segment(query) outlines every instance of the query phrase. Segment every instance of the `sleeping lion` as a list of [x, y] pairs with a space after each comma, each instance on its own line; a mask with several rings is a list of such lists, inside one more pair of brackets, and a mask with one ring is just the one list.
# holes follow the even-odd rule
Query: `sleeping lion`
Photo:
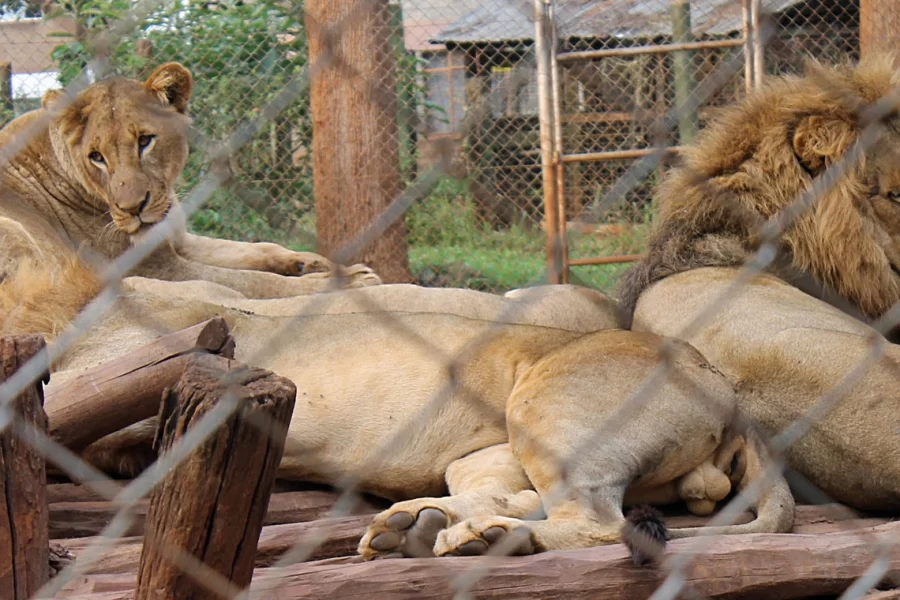
[[[682, 338], [700, 351], [735, 384], [740, 409], [772, 434], [783, 432], [811, 409], [812, 428], [787, 449], [789, 464], [833, 499], [862, 509], [900, 510], [900, 349], [882, 336], [897, 321], [882, 323], [880, 333], [873, 326], [900, 301], [900, 117], [895, 106], [877, 128], [877, 142], [849, 167], [845, 175], [780, 234], [781, 260], [741, 288], [736, 297], [724, 304], [718, 302], [759, 244], [759, 226], [792, 203], [859, 141], [871, 105], [897, 89], [900, 79], [889, 58], [879, 57], [855, 66], [828, 67], [812, 64], [805, 75], [771, 80], [765, 88], [723, 112], [685, 152], [680, 165], [671, 172], [658, 189], [659, 218], [646, 256], [622, 277], [620, 290], [626, 312], [635, 330]], [[682, 334], [689, 323], [704, 312], [709, 318]]]
[[[623, 506], [685, 502], [697, 514], [710, 514], [721, 500], [757, 481], [770, 463], [765, 447], [738, 416], [732, 386], [701, 354], [684, 342], [670, 339], [669, 366], [646, 397], [640, 392], [646, 377], [660, 364], [659, 349], [665, 340], [657, 335], [620, 330], [614, 302], [599, 292], [570, 286], [528, 289], [501, 296], [461, 289], [431, 289], [410, 285], [383, 285], [289, 299], [248, 300], [214, 284], [127, 278], [118, 304], [61, 362], [49, 385], [56, 387], [81, 370], [151, 341], [159, 332], [134, 319], [134, 313], [153, 315], [175, 330], [221, 314], [226, 319], [237, 342], [236, 359], [271, 370], [296, 382], [297, 398], [278, 474], [281, 479], [339, 485], [355, 478], [358, 489], [396, 502], [375, 518], [358, 547], [365, 559], [480, 554], [505, 541], [515, 554], [616, 543], [633, 530], [656, 542], [703, 533], [785, 532], [793, 526], [794, 501], [780, 471], [754, 503], [755, 521], [732, 526], [666, 530], [657, 513], [638, 506], [626, 522]], [[156, 458], [152, 450], [141, 456], [137, 448], [149, 448], [156, 426], [152, 418], [99, 440], [84, 451], [84, 459], [110, 473], [130, 476]], [[635, 562], [645, 563], [651, 554], [638, 544], [631, 545]]]

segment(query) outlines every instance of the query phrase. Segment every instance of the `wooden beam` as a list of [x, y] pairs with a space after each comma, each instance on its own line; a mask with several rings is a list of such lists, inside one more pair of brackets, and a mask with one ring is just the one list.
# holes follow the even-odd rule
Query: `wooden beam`
[[[91, 500], [73, 502], [57, 501], [50, 503], [50, 536], [54, 539], [71, 539], [98, 535], [118, 511], [118, 507], [110, 501]], [[333, 508], [338, 495], [332, 492], [313, 490], [300, 492], [288, 492], [271, 494], [263, 524], [270, 525], [313, 521], [325, 517]], [[136, 503], [133, 508], [134, 521], [132, 527], [125, 535], [142, 535], [149, 501], [144, 500]], [[390, 504], [364, 500], [359, 500], [351, 511], [351, 515], [372, 514], [386, 508]]]
[[[526, 557], [496, 557], [488, 561], [481, 557], [465, 557], [385, 560], [353, 564], [309, 563], [278, 569], [257, 568], [250, 591], [250, 600], [279, 596], [296, 600], [330, 598], [408, 598], [453, 599], [459, 591], [447, 583], [479, 566], [486, 571], [471, 590], [470, 597], [501, 600], [538, 597], [547, 600], [579, 600], [584, 599], [625, 600], [650, 597], [666, 578], [667, 570], [634, 566], [629, 552], [622, 544], [585, 549], [548, 552]], [[892, 543], [900, 531], [900, 522], [828, 534], [755, 534], [672, 540], [668, 545], [665, 561], [687, 554], [694, 558], [685, 573], [685, 588], [701, 598], [765, 598], [794, 599], [837, 596], [868, 569], [881, 552], [880, 543]], [[89, 600], [125, 599], [134, 587], [134, 574], [86, 576], [56, 597]], [[890, 571], [900, 570], [900, 553], [894, 551], [887, 556]]]

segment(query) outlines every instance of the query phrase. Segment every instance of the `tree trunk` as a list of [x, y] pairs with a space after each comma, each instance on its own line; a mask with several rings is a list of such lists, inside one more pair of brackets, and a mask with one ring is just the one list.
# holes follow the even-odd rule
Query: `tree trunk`
[[900, 0], [860, 0], [860, 53], [863, 58], [869, 55], [893, 51], [900, 40]]
[[[221, 597], [211, 585], [210, 574], [216, 573], [240, 590], [248, 586], [252, 576], [257, 545], [271, 490], [282, 455], [285, 440], [296, 397], [296, 387], [291, 381], [258, 368], [249, 368], [216, 355], [196, 355], [186, 369], [180, 381], [162, 402], [157, 440], [163, 453], [168, 451], [204, 417], [224, 402], [235, 402], [236, 406], [224, 423], [217, 428], [181, 463], [170, 470], [152, 492], [135, 596], [137, 600], [168, 598], [175, 600], [196, 600]], [[177, 559], [176, 552], [200, 563], [211, 573], [197, 572], [196, 567]]]
[[[26, 600], [32, 597], [49, 579], [49, 539], [45, 460], [39, 451], [18, 436], [16, 424], [11, 424], [0, 432], [0, 598], [7, 600]], [[0, 337], [0, 383], [6, 380], [44, 347], [44, 340], [39, 335]], [[42, 381], [38, 381], [12, 401], [12, 408], [17, 418], [46, 434], [47, 418], [43, 408]]]
[[402, 215], [396, 215], [391, 225], [348, 256], [336, 256], [338, 252], [376, 221], [401, 191], [396, 96], [388, 0], [370, 0], [354, 2], [327, 0], [306, 0], [305, 15], [312, 77], [310, 102], [313, 126], [313, 160], [318, 252], [345, 264], [364, 262], [374, 269], [386, 283], [411, 282], [407, 253], [406, 230]]

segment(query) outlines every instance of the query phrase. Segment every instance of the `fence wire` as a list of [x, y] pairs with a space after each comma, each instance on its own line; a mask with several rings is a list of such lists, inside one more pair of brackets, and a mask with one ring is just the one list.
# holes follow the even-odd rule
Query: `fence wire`
[[[51, 344], [0, 385], [0, 430], [11, 428], [74, 482], [82, 483], [117, 507], [115, 517], [35, 597], [64, 597], [133, 528], [138, 503], [235, 413], [238, 399], [230, 392], [147, 470], [129, 482], [113, 480], [15, 414], [13, 401], [116, 309], [155, 334], [173, 333], [164, 321], [128, 302], [121, 292], [127, 275], [185, 224], [194, 232], [243, 241], [274, 241], [299, 251], [313, 251], [327, 226], [356, 231], [327, 253], [338, 263], [349, 264], [397, 223], [404, 223], [406, 243], [373, 269], [392, 270], [392, 260], [408, 265], [409, 280], [426, 286], [463, 287], [499, 292], [546, 281], [547, 228], [543, 184], [533, 2], [516, 0], [356, 0], [340, 22], [328, 23], [324, 54], [311, 63], [307, 35], [311, 18], [302, 1], [206, 2], [87, 0], [48, 3], [3, 3], [6, 19], [0, 22], [0, 60], [7, 63], [0, 86], [5, 120], [37, 107], [44, 89], [65, 86], [61, 111], [92, 81], [114, 74], [143, 78], [164, 61], [180, 61], [193, 72], [191, 155], [183, 177], [181, 207], [114, 260], [103, 261], [103, 290]], [[568, 223], [567, 249], [572, 259], [643, 253], [655, 213], [652, 196], [655, 182], [666, 174], [671, 148], [690, 143], [720, 107], [730, 105], [755, 85], [749, 80], [741, 0], [556, 1], [552, 3], [560, 53], [599, 53], [594, 58], [559, 63], [561, 153], [577, 157], [564, 164], [563, 206]], [[395, 141], [402, 188], [376, 219], [362, 224], [317, 221], [309, 83], [329, 72], [354, 81], [378, 101], [396, 101]], [[484, 420], [520, 427], [468, 387], [459, 374], [476, 351], [498, 341], [505, 324], [528, 309], [529, 299], [511, 303], [461, 349], [450, 352], [370, 298], [349, 293], [359, 311], [375, 313], [392, 336], [412, 342], [448, 374], [448, 382], [356, 472], [342, 473], [335, 486], [340, 495], [326, 518], [350, 517], [363, 496], [359, 482], [412, 438], [453, 399], [461, 399]], [[763, 2], [758, 34], [766, 77], [797, 72], [810, 54], [827, 62], [859, 58], [861, 20], [858, 2]], [[779, 236], [835, 186], [850, 167], [880, 139], [882, 121], [898, 104], [898, 88], [868, 108], [867, 126], [851, 150], [814, 180], [812, 187], [762, 226], [759, 248], [723, 293], [675, 336], [687, 340], [740, 297], [753, 277], [774, 265]], [[885, 353], [887, 333], [900, 324], [900, 304], [873, 323], [868, 353], [789, 428], [764, 441], [774, 460], [761, 479], [724, 503], [708, 525], [733, 525], [785, 467], [784, 452], [824, 419]], [[626, 425], [674, 379], [672, 341], [659, 345], [657, 366], [590, 439], [564, 454], [530, 430], [515, 431], [566, 474], [577, 457]], [[341, 35], [367, 25], [374, 10], [387, 12], [391, 78], [377, 81], [341, 54]], [[652, 598], [701, 597], [688, 581], [689, 568], [703, 557], [712, 536], [656, 565], [664, 575]], [[470, 598], [491, 578], [495, 558], [515, 552], [517, 540], [512, 535], [464, 569], [447, 575], [447, 596]], [[278, 596], [240, 589], [183, 549], [167, 546], [159, 549], [190, 578], [222, 598]], [[243, 364], [263, 364], [292, 345], [290, 326], [326, 311], [334, 295], [313, 293]], [[884, 581], [898, 537], [855, 533], [878, 549], [877, 559], [840, 597], [860, 599]], [[311, 529], [267, 569], [266, 578], [288, 577], [287, 568], [309, 560], [328, 540], [325, 530]], [[572, 281], [611, 291], [622, 265], [572, 266]], [[53, 116], [49, 114], [1, 150], [4, 167]], [[711, 46], [686, 52], [633, 53], [628, 47], [708, 41]], [[578, 483], [564, 476], [559, 489], [543, 499], [545, 507], [570, 495]], [[722, 409], [717, 399], [679, 378], [711, 412]], [[823, 504], [832, 499], [808, 480], [800, 485], [808, 499]], [[687, 33], [678, 39], [675, 7], [688, 5]], [[340, 290], [346, 281], [336, 272], [325, 291]], [[274, 422], [254, 423], [270, 433]]]

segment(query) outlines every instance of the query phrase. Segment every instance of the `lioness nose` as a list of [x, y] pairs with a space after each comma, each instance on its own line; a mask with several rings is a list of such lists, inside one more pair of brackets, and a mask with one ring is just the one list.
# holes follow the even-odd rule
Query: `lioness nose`
[[124, 212], [136, 216], [140, 215], [147, 207], [150, 202], [150, 192], [148, 191], [140, 202], [126, 204], [117, 202], [117, 207]]

